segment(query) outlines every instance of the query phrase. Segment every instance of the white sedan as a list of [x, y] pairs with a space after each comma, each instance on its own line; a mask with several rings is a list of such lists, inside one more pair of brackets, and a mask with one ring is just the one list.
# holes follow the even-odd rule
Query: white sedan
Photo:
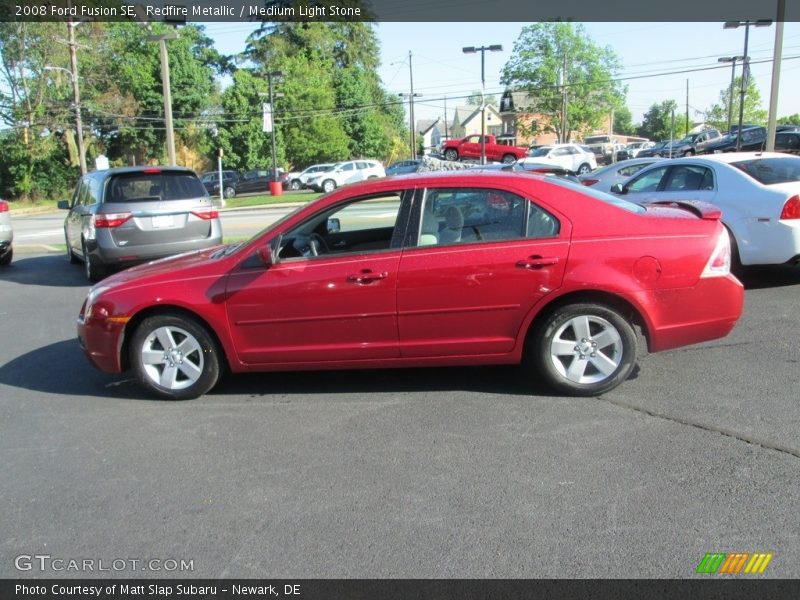
[[596, 159], [594, 153], [586, 151], [577, 144], [556, 144], [539, 147], [530, 151], [527, 158], [519, 159], [518, 163], [524, 163], [527, 161], [556, 165], [580, 175], [587, 174], [597, 167]]
[[784, 264], [800, 264], [800, 157], [779, 153], [740, 152], [693, 157], [660, 162], [642, 170], [625, 183], [612, 186], [612, 192], [625, 195], [628, 199], [642, 203], [698, 200], [714, 204], [723, 210], [722, 221], [730, 232], [733, 242], [733, 259], [743, 265]]

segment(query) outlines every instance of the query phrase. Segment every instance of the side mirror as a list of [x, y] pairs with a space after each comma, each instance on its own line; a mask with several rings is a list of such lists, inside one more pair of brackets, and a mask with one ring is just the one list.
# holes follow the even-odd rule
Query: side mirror
[[68, 200], [62, 200], [58, 201], [57, 206], [59, 209], [68, 210], [70, 209], [70, 204]]
[[327, 221], [327, 234], [339, 233], [341, 231], [340, 220], [337, 218], [329, 217]]
[[626, 187], [625, 189], [622, 184], [618, 183], [614, 184], [611, 188], [611, 192], [617, 194], [623, 195], [627, 193]]
[[282, 244], [283, 234], [281, 234], [272, 239], [268, 245], [260, 247], [257, 251], [257, 254], [261, 262], [267, 267], [279, 264], [280, 260], [279, 256], [280, 250]]

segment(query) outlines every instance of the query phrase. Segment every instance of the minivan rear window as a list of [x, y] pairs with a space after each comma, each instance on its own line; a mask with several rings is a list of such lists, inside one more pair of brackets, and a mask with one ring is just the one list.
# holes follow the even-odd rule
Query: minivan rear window
[[105, 202], [116, 203], [166, 201], [202, 198], [208, 195], [206, 190], [199, 178], [193, 173], [162, 171], [158, 173], [146, 173], [142, 172], [126, 173], [113, 176], [107, 184]]
[[790, 156], [784, 157], [770, 157], [758, 158], [731, 163], [735, 167], [743, 171], [748, 175], [757, 181], [765, 185], [770, 185], [783, 183], [800, 181], [800, 157]]

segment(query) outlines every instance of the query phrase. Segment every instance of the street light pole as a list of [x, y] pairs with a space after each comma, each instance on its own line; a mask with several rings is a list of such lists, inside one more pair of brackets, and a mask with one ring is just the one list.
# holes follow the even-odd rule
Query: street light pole
[[502, 51], [502, 45], [497, 44], [495, 45], [475, 47], [462, 47], [462, 53], [469, 54], [479, 52], [481, 53], [481, 156], [480, 165], [486, 164], [485, 142], [486, 144], [485, 127], [486, 120], [485, 113], [485, 51], [488, 50], [493, 52], [498, 51]]
[[749, 78], [749, 60], [748, 53], [749, 31], [750, 24], [759, 27], [767, 27], [772, 24], [772, 20], [758, 20], [756, 21], [746, 20], [744, 21], [729, 21], [724, 23], [723, 28], [728, 29], [738, 28], [741, 24], [745, 26], [745, 31], [744, 50], [742, 60], [743, 67], [740, 91], [740, 100], [739, 115], [736, 148], [738, 152], [741, 148], [741, 132], [743, 121], [744, 101], [746, 93], [746, 89]]
[[176, 31], [164, 34], [152, 35], [147, 36], [148, 41], [158, 41], [160, 53], [161, 73], [164, 102], [165, 122], [169, 165], [172, 166], [176, 165], [176, 161], [174, 137], [171, 94], [169, 63], [166, 41], [178, 38]]
[[731, 80], [729, 88], [728, 116], [727, 121], [727, 131], [730, 132], [732, 121], [733, 98], [734, 92], [735, 73], [736, 61], [743, 60], [744, 56], [734, 56], [732, 57], [722, 57], [718, 59], [718, 62], [723, 63], [731, 63], [732, 67], [731, 72]]

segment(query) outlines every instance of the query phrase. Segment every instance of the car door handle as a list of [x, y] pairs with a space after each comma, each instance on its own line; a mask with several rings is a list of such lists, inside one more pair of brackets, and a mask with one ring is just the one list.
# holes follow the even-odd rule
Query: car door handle
[[516, 267], [534, 270], [549, 266], [553, 266], [559, 262], [559, 257], [550, 257], [532, 256], [527, 259], [518, 261], [517, 260]]
[[347, 281], [351, 283], [364, 284], [368, 284], [372, 282], [384, 279], [388, 277], [388, 272], [374, 272], [369, 269], [364, 269], [357, 274], [352, 274], [347, 277]]

